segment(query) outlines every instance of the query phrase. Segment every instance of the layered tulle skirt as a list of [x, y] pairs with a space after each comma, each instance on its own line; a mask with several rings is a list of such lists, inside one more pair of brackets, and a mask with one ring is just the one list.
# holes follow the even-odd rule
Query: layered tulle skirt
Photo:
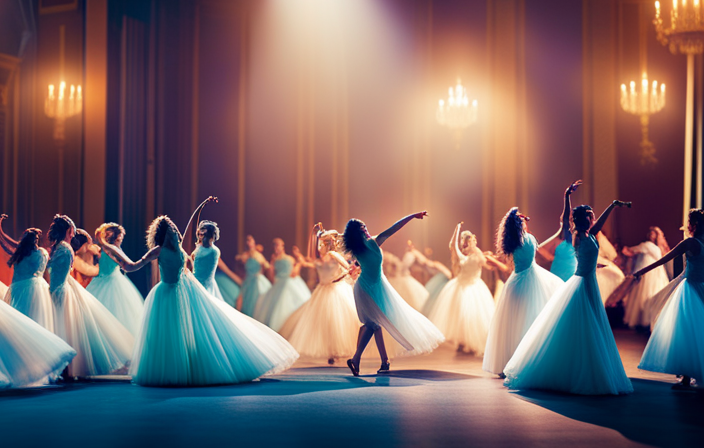
[[214, 297], [220, 300], [224, 301], [224, 297], [221, 293], [218, 283], [215, 281], [215, 277], [213, 276], [203, 279], [197, 279], [206, 290], [208, 292]]
[[217, 284], [224, 301], [233, 307], [236, 305], [237, 298], [239, 297], [241, 289], [239, 285], [224, 273], [217, 271], [215, 274], [215, 280]]
[[669, 281], [664, 267], [659, 267], [642, 276], [640, 281], [636, 282], [624, 300], [625, 313], [624, 314], [624, 323], [630, 327], [643, 326], [650, 326], [649, 316], [645, 310], [645, 303], [661, 290], [668, 285]]
[[667, 302], [675, 290], [685, 279], [685, 272], [683, 271], [679, 276], [675, 278], [656, 294], [644, 302], [644, 318], [649, 324], [652, 333], [652, 331], [659, 315]]
[[69, 366], [69, 376], [80, 377], [109, 374], [124, 367], [130, 359], [134, 345], [134, 337], [100, 301], [87, 291], [72, 277], [68, 276], [65, 283], [52, 292], [52, 299], [56, 309], [55, 332], [78, 353]]
[[[609, 261], [605, 263], [603, 267], [598, 267], [596, 274], [601, 297], [603, 302], [605, 303], [609, 297], [624, 280], [625, 276], [619, 267], [612, 262]], [[601, 258], [598, 263], [602, 263]]]
[[429, 296], [429, 292], [423, 285], [410, 275], [400, 275], [391, 278], [389, 281], [391, 285], [404, 300], [416, 310], [421, 311], [423, 308]]
[[533, 262], [530, 267], [518, 273], [513, 272], [503, 287], [497, 302], [496, 309], [489, 330], [486, 347], [484, 353], [483, 370], [500, 375], [516, 348], [553, 293], [564, 283], [561, 279]]
[[656, 321], [652, 334], [642, 356], [639, 368], [645, 370], [692, 377], [700, 381], [704, 380], [704, 283], [685, 280], [679, 282], [666, 302]]
[[13, 282], [8, 289], [5, 296], [5, 301], [18, 311], [27, 316], [43, 327], [51, 332], [55, 332], [54, 317], [54, 308], [49, 290], [49, 286], [43, 278], [39, 277], [34, 277], [24, 280]]
[[134, 383], [145, 386], [201, 386], [239, 383], [253, 380], [267, 373], [272, 374], [285, 370], [293, 364], [298, 357], [298, 353], [288, 342], [269, 328], [210, 295], [190, 273], [184, 272], [176, 284], [161, 282], [154, 287], [146, 299], [144, 322], [136, 345], [130, 372]]
[[302, 356], [330, 359], [351, 357], [355, 353], [358, 333], [360, 325], [355, 308], [352, 286], [345, 282], [338, 282], [330, 284], [319, 284], [314, 291], [310, 299], [294, 312], [281, 328], [280, 332]]
[[428, 317], [444, 335], [447, 340], [458, 344], [466, 352], [472, 352], [479, 357], [484, 353], [489, 328], [495, 309], [494, 298], [486, 285], [481, 279], [471, 282], [461, 282], [459, 278], [454, 278], [448, 282], [439, 295], [435, 304]]
[[633, 388], [624, 370], [599, 292], [596, 278], [593, 274], [587, 277], [574, 275], [556, 292], [536, 319], [517, 348], [504, 370], [506, 376], [505, 385], [512, 389], [545, 389], [585, 395], [620, 394], [633, 392]]
[[450, 280], [446, 275], [441, 272], [437, 272], [425, 285], [425, 287], [428, 292], [428, 297], [423, 306], [422, 311], [424, 315], [428, 316], [430, 312], [434, 306], [436, 300], [443, 288]]
[[144, 301], [142, 295], [133, 283], [124, 275], [117, 270], [108, 275], [100, 275], [94, 278], [86, 289], [104, 305], [133, 336], [136, 336], [141, 325], [144, 309]]
[[253, 317], [260, 297], [260, 296], [267, 292], [272, 286], [268, 279], [263, 274], [256, 274], [252, 275], [247, 275], [243, 281], [243, 284], [241, 289], [242, 303], [242, 307], [241, 311], [248, 316]]
[[279, 278], [270, 289], [265, 294], [261, 296], [258, 303], [254, 314], [254, 318], [268, 326], [275, 331], [279, 331], [288, 318], [312, 296], [304, 282], [302, 285], [293, 278]]

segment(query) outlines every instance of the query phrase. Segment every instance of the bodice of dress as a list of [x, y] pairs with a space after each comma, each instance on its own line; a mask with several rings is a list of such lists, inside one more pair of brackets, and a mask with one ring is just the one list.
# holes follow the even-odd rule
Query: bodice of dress
[[161, 281], [165, 283], [174, 284], [178, 282], [185, 266], [186, 254], [180, 246], [177, 251], [163, 246], [158, 259], [158, 263], [161, 277]]
[[365, 239], [366, 250], [365, 250], [355, 256], [361, 267], [362, 271], [359, 278], [367, 282], [373, 282], [381, 280], [382, 271], [383, 255], [377, 243], [373, 238]]
[[118, 263], [113, 260], [109, 255], [103, 252], [101, 255], [99, 262], [99, 272], [98, 277], [105, 277], [111, 275], [120, 269]]
[[316, 260], [315, 264], [320, 284], [331, 284], [336, 278], [340, 276], [341, 272], [341, 268], [339, 263], [332, 256], [328, 256], [326, 260]]
[[245, 261], [244, 265], [247, 276], [255, 275], [261, 273], [262, 266], [260, 262], [253, 256], [249, 256], [249, 258]]
[[33, 251], [30, 255], [25, 257], [18, 263], [14, 265], [13, 282], [17, 282], [34, 277], [41, 277], [47, 267], [48, 257], [45, 251], [37, 249]]
[[414, 254], [410, 251], [406, 251], [401, 260], [399, 271], [399, 275], [404, 276], [411, 276], [411, 268], [414, 263], [416, 258]]
[[576, 255], [575, 250], [571, 242], [567, 241], [568, 240], [563, 240], [555, 249], [554, 258], [566, 262], [573, 259], [576, 261]]
[[599, 246], [595, 237], [591, 234], [589, 234], [588, 238], [582, 238], [577, 251], [577, 269], [575, 275], [583, 277], [586, 277], [590, 275], [595, 275], [598, 256], [599, 256]]
[[48, 266], [50, 273], [50, 290], [54, 291], [65, 283], [69, 274], [73, 264], [74, 254], [69, 244], [63, 241], [58, 244], [49, 261]]
[[704, 243], [700, 240], [696, 240], [699, 242], [701, 249], [698, 255], [694, 255], [686, 252], [687, 265], [685, 271], [685, 276], [687, 281], [699, 283], [704, 281]]
[[276, 280], [283, 279], [290, 277], [294, 266], [291, 257], [287, 256], [282, 257], [274, 261], [274, 266], [275, 276]]
[[467, 256], [462, 257], [459, 261], [459, 271], [457, 275], [458, 281], [465, 283], [472, 283], [480, 279], [484, 262], [483, 258], [481, 257], [479, 253], [472, 253]]
[[200, 245], [195, 249], [194, 268], [194, 275], [201, 283], [210, 278], [214, 278], [220, 256], [220, 250], [216, 246], [211, 244], [211, 246], [207, 247]]
[[523, 239], [523, 244], [516, 249], [513, 254], [514, 269], [516, 273], [521, 272], [529, 268], [534, 262], [537, 245], [537, 241], [533, 235], [525, 232]]

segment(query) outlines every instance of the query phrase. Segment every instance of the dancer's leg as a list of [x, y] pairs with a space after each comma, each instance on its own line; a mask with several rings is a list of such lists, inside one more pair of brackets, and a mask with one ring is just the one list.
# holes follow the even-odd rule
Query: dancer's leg
[[374, 335], [376, 344], [379, 352], [382, 364], [388, 364], [388, 357], [383, 337], [382, 328], [378, 328], [378, 329], [374, 331]]
[[358, 370], [361, 359], [362, 354], [374, 333], [370, 327], [365, 324], [360, 329], [358, 337], [358, 343], [356, 352], [352, 359], [353, 362]]

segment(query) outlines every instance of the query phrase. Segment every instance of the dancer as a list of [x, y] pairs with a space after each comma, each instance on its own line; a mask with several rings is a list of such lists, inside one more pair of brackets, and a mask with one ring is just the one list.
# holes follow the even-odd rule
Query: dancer
[[52, 246], [48, 266], [50, 274], [50, 290], [56, 313], [55, 332], [78, 352], [68, 368], [69, 377], [82, 377], [109, 374], [121, 369], [129, 361], [134, 343], [134, 339], [130, 332], [91, 294], [84, 289], [69, 273], [73, 265], [74, 255], [69, 243], [75, 234], [76, 228], [71, 219], [64, 215], [56, 215], [49, 230], [49, 240]]
[[428, 317], [442, 332], [448, 341], [458, 344], [457, 350], [481, 356], [485, 348], [488, 330], [494, 313], [495, 305], [491, 292], [481, 278], [482, 269], [486, 263], [486, 258], [478, 247], [475, 235], [468, 231], [461, 231], [462, 221], [457, 225], [451, 240], [454, 256], [458, 261], [459, 271], [456, 277], [449, 281], [440, 293], [434, 306], [431, 310]]
[[275, 280], [273, 286], [259, 298], [255, 312], [253, 317], [278, 332], [281, 327], [290, 316], [294, 312], [310, 298], [311, 294], [306, 285], [297, 284], [292, 276], [295, 260], [285, 252], [284, 240], [276, 237], [273, 241], [274, 247], [274, 252], [271, 258], [270, 265], [275, 273]]
[[334, 230], [325, 231], [320, 222], [314, 226], [309, 247], [315, 261], [305, 263], [305, 267], [313, 267], [317, 270], [319, 281], [309, 300], [293, 313], [280, 330], [280, 334], [286, 338], [301, 355], [316, 358], [325, 358], [331, 366], [336, 359], [353, 356], [356, 346], [356, 333], [359, 327], [359, 322], [355, 308], [352, 288], [346, 281], [336, 281], [349, 269], [349, 265], [339, 253], [339, 233]]
[[[625, 311], [624, 316], [624, 323], [631, 328], [642, 327], [648, 327], [650, 323], [644, 309], [645, 302], [651, 298], [666, 286], [669, 282], [668, 276], [664, 266], [660, 266], [648, 271], [647, 275], [643, 275], [624, 298]], [[653, 263], [663, 256], [660, 247], [669, 248], [666, 242], [658, 241], [664, 238], [660, 229], [656, 227], [650, 227], [648, 235], [648, 240], [634, 247], [624, 247], [622, 251], [624, 255], [635, 258], [633, 271], [636, 272]]]
[[373, 238], [362, 221], [355, 219], [348, 221], [343, 236], [345, 248], [361, 266], [361, 272], [354, 287], [354, 296], [359, 319], [363, 324], [359, 331], [356, 354], [346, 362], [354, 376], [358, 376], [361, 356], [370, 339], [374, 335], [381, 360], [381, 366], [377, 373], [388, 373], [390, 366], [382, 333], [382, 326], [398, 342], [407, 355], [429, 353], [444, 341], [444, 336], [428, 319], [408, 305], [391, 286], [382, 271], [383, 256], [379, 247], [391, 236], [413, 219], [423, 219], [428, 213], [423, 211], [405, 217], [377, 236]]
[[[133, 336], [137, 337], [144, 311], [144, 301], [143, 296], [127, 276], [122, 273], [117, 263], [108, 255], [101, 255], [99, 261], [99, 272], [89, 285], [87, 291], [94, 295], [122, 324]], [[95, 234], [97, 243], [103, 248], [110, 244], [113, 251], [122, 252], [121, 246], [125, 235], [125, 230], [121, 225], [114, 223], [104, 223], [96, 229]]]
[[100, 250], [98, 246], [94, 244], [92, 238], [84, 229], [77, 229], [76, 233], [70, 243], [74, 253], [74, 265], [70, 275], [82, 286], [86, 288], [99, 273], [98, 260], [100, 256]]
[[310, 295], [311, 291], [306, 282], [300, 275], [302, 268], [307, 267], [315, 268], [308, 263], [298, 247], [294, 245], [291, 250], [291, 255], [294, 260], [294, 266], [291, 273], [291, 277], [295, 286], [300, 290], [302, 295]]
[[[150, 292], [146, 300], [144, 320], [130, 370], [133, 382], [142, 386], [181, 387], [232, 384], [250, 381], [263, 375], [285, 370], [297, 359], [298, 354], [285, 340], [273, 331], [212, 296], [185, 267], [187, 256], [181, 245], [182, 238], [177, 226], [166, 216], [160, 216], [151, 223], [147, 235], [148, 252], [138, 261], [134, 262], [107, 247], [106, 251], [128, 272], [139, 269], [156, 258], [161, 272], [161, 281]], [[205, 201], [216, 200], [212, 196]]]
[[417, 249], [413, 248], [416, 259], [426, 269], [431, 277], [425, 285], [425, 287], [428, 292], [428, 297], [422, 309], [422, 313], [427, 316], [434, 305], [435, 301], [445, 285], [448, 283], [453, 276], [451, 270], [439, 261], [431, 259], [433, 252], [429, 247], [424, 250], [424, 254], [419, 252]]
[[597, 260], [597, 280], [603, 302], [608, 305], [607, 302], [612, 294], [621, 284], [625, 278], [622, 270], [615, 262], [618, 257], [618, 253], [614, 247], [605, 235], [602, 230], [596, 236], [599, 247], [599, 256]]
[[222, 257], [218, 263], [218, 268], [215, 273], [214, 277], [216, 282], [225, 302], [234, 307], [236, 306], [238, 297], [240, 296], [241, 288], [243, 282], [240, 276], [230, 269], [223, 261], [221, 265]]
[[573, 211], [574, 234], [573, 238], [578, 260], [577, 272], [551, 298], [524, 337], [504, 370], [506, 376], [505, 385], [512, 389], [544, 389], [584, 395], [619, 394], [631, 393], [633, 388], [626, 374], [600, 297], [595, 273], [598, 254], [598, 244], [595, 236], [605, 223], [614, 207], [630, 206], [629, 202], [613, 201], [597, 221], [590, 206], [584, 205], [576, 207]]
[[673, 374], [682, 376], [681, 382], [672, 387], [677, 389], [690, 387], [691, 378], [695, 378], [700, 381], [704, 378], [704, 329], [701, 324], [704, 319], [704, 209], [691, 209], [688, 216], [688, 231], [691, 236], [686, 238], [659, 260], [637, 271], [633, 274], [636, 279], [642, 279], [649, 272], [684, 254], [687, 260], [685, 274], [669, 296], [654, 326], [652, 334], [645, 349], [638, 367], [644, 370]]
[[209, 221], [200, 221], [196, 232], [197, 238], [196, 248], [191, 254], [194, 269], [193, 273], [196, 278], [205, 288], [209, 292], [215, 297], [224, 301], [224, 299], [215, 280], [215, 273], [221, 262], [220, 255], [220, 249], [214, 244], [220, 237], [220, 231], [216, 223]]
[[269, 270], [269, 264], [261, 252], [257, 248], [256, 242], [251, 235], [247, 235], [246, 239], [247, 251], [243, 253], [239, 256], [239, 260], [244, 263], [246, 274], [241, 289], [241, 303], [239, 309], [245, 314], [249, 316], [253, 316], [260, 296], [268, 291], [272, 286], [270, 282], [262, 273], [262, 269]]
[[398, 268], [397, 275], [388, 279], [392, 286], [406, 302], [418, 311], [422, 310], [428, 298], [429, 294], [428, 290], [417, 280], [411, 274], [411, 267], [417, 260], [412, 243], [408, 241], [406, 252], [398, 262]]
[[39, 246], [42, 230], [31, 228], [26, 230], [18, 243], [2, 231], [2, 223], [8, 215], [0, 215], [0, 245], [11, 256], [7, 264], [14, 269], [12, 281], [8, 290], [4, 297], [6, 302], [21, 313], [27, 316], [49, 331], [55, 332], [54, 317], [54, 309], [49, 291], [49, 286], [43, 277], [49, 257], [47, 251]]
[[539, 245], [538, 250], [545, 258], [551, 261], [550, 271], [559, 277], [565, 282], [575, 273], [577, 265], [576, 253], [572, 243], [572, 237], [570, 221], [571, 215], [571, 195], [582, 184], [582, 180], [577, 180], [566, 189], [564, 195], [564, 207], [560, 225], [558, 232]]
[[521, 340], [552, 294], [564, 283], [560, 278], [539, 266], [534, 261], [538, 244], [534, 236], [527, 231], [528, 216], [520, 214], [517, 207], [513, 207], [503, 218], [498, 228], [496, 245], [498, 253], [511, 258], [515, 266], [502, 290], [497, 302], [496, 310], [489, 329], [483, 363], [484, 370], [503, 377], [504, 368]]

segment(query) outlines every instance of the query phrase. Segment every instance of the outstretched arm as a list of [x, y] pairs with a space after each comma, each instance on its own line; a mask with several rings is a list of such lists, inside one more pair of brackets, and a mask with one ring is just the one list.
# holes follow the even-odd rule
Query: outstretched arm
[[205, 200], [196, 208], [191, 216], [185, 229], [183, 233], [183, 239], [184, 243], [187, 242], [195, 241], [195, 237], [188, 238], [188, 233], [194, 221], [195, 221], [196, 225], [200, 222], [200, 216], [203, 209], [206, 205], [212, 202], [218, 203], [218, 197], [210, 196]]
[[457, 224], [455, 232], [453, 236], [454, 245], [451, 248], [456, 259], [461, 261], [466, 257], [462, 252], [459, 245], [459, 237], [461, 229], [463, 222]]
[[405, 217], [398, 221], [389, 228], [384, 231], [375, 238], [377, 244], [380, 246], [390, 237], [400, 230], [402, 228], [409, 222], [414, 219], [422, 219], [426, 216], [428, 216], [427, 211], [424, 211], [409, 215]]
[[688, 251], [696, 255], [701, 251], [701, 245], [693, 238], [687, 238], [679, 243], [679, 244], [664, 256], [655, 262], [641, 269], [633, 274], [634, 278], [638, 278], [650, 271], [669, 262], [677, 257], [684, 255]]
[[116, 246], [108, 243], [105, 240], [103, 235], [96, 235], [105, 255], [109, 256], [126, 272], [132, 272], [140, 269], [150, 262], [158, 257], [161, 250], [161, 246], [154, 247], [150, 250], [141, 258], [135, 263]]
[[237, 284], [241, 286], [242, 282], [242, 280], [236, 273], [231, 270], [221, 258], [219, 258], [218, 261], [218, 268]]
[[7, 235], [2, 228], [3, 221], [9, 217], [7, 216], [9, 215], [3, 214], [0, 217], [0, 246], [2, 246], [2, 249], [10, 255], [12, 255], [19, 245], [19, 243]]
[[487, 263], [488, 264], [493, 266], [503, 272], [506, 273], [510, 272], [511, 270], [508, 265], [507, 265], [498, 259], [492, 254], [489, 252], [485, 252], [484, 255], [486, 257]]
[[565, 190], [564, 199], [564, 205], [561, 224], [560, 233], [560, 239], [570, 241], [571, 237], [570, 226], [571, 204], [571, 195], [582, 184], [582, 180], [578, 180], [573, 183]]
[[601, 231], [608, 218], [612, 211], [616, 207], [621, 207], [625, 206], [629, 208], [631, 207], [631, 202], [625, 202], [617, 200], [614, 200], [601, 215], [596, 222], [590, 229], [590, 234], [595, 235], [600, 231]]

